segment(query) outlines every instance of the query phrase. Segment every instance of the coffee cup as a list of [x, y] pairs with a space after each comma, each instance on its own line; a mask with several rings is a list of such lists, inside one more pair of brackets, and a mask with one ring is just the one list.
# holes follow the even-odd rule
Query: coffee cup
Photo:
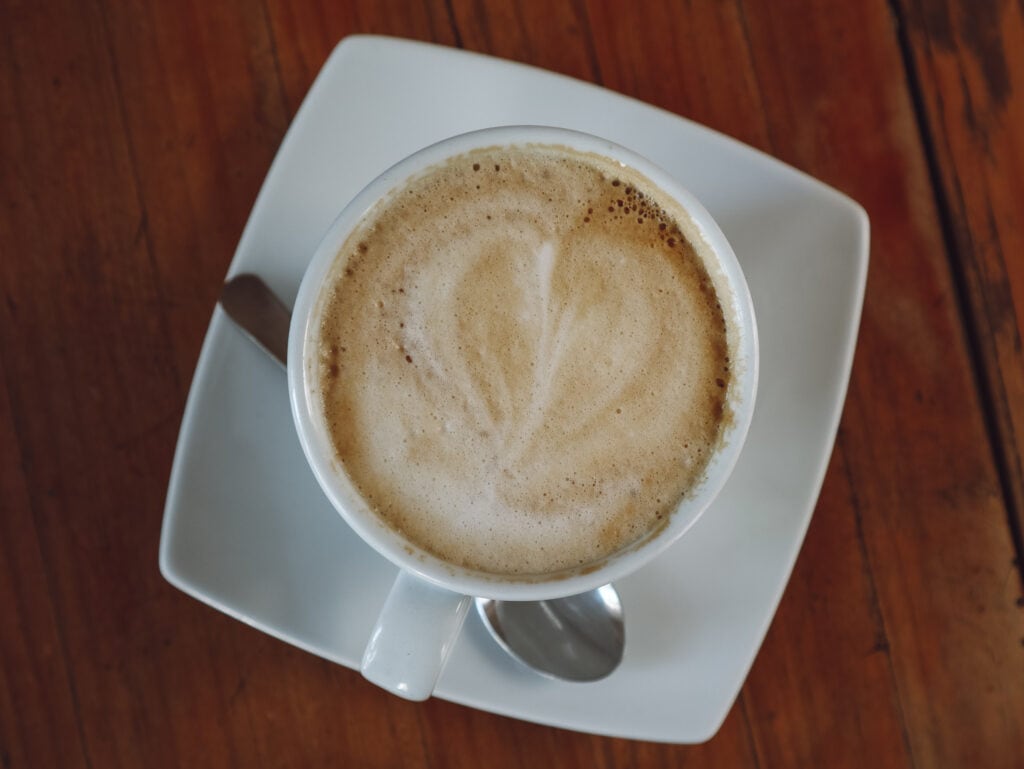
[[317, 247], [297, 294], [289, 336], [288, 377], [293, 415], [302, 448], [321, 487], [350, 528], [400, 570], [367, 644], [361, 670], [368, 679], [410, 700], [429, 698], [474, 596], [528, 602], [578, 594], [630, 574], [654, 559], [687, 531], [722, 489], [738, 457], [753, 414], [758, 368], [757, 332], [751, 300], [739, 263], [723, 234], [703, 206], [672, 177], [629, 149], [588, 134], [550, 127], [508, 126], [459, 135], [422, 149], [385, 171], [345, 206]]

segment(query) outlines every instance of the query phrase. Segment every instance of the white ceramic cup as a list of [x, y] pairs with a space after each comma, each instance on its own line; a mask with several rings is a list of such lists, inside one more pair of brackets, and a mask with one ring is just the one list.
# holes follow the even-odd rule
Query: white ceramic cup
[[[457, 136], [422, 149], [393, 166], [364, 188], [340, 213], [320, 243], [303, 278], [293, 311], [288, 348], [288, 378], [293, 415], [304, 453], [323, 490], [351, 528], [400, 570], [369, 639], [361, 667], [367, 679], [407, 699], [423, 700], [431, 694], [474, 596], [511, 600], [542, 600], [578, 594], [620, 578], [648, 564], [688, 530], [723, 487], [738, 457], [753, 414], [758, 371], [757, 332], [750, 295], [738, 261], [722, 232], [702, 205], [672, 177], [638, 155], [614, 143], [578, 132], [537, 126], [509, 126], [482, 130]], [[336, 460], [311, 379], [315, 374], [318, 299], [326, 277], [350, 233], [379, 200], [420, 171], [476, 148], [524, 144], [550, 144], [601, 155], [640, 173], [687, 211], [718, 262], [715, 284], [727, 318], [731, 318], [738, 337], [732, 350], [730, 404], [734, 418], [725, 426], [726, 433], [699, 484], [683, 499], [665, 527], [648, 539], [574, 573], [550, 579], [501, 577], [479, 573], [442, 561], [386, 526], [363, 500]]]

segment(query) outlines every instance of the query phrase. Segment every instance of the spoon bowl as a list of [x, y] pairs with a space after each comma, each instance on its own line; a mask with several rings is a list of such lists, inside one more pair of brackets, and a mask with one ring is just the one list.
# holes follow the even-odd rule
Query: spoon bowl
[[582, 682], [601, 680], [613, 672], [621, 662], [625, 644], [625, 630], [621, 601], [615, 589], [609, 584], [584, 593], [564, 598], [536, 601], [506, 601], [482, 598], [475, 598], [476, 608], [484, 624], [498, 644], [512, 657], [541, 674], [554, 679]]

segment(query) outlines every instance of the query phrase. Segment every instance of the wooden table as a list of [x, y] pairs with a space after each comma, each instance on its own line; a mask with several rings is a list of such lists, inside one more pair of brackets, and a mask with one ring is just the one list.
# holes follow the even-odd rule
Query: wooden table
[[[0, 765], [7, 767], [387, 766], [1016, 767], [1024, 765], [1024, 621], [1020, 563], [1023, 499], [1020, 449], [1024, 432], [1024, 93], [1024, 4], [952, 0], [606, 2], [328, 2], [324, 0], [79, 2], [0, 2], [0, 702]], [[786, 594], [743, 690], [718, 735], [702, 746], [668, 746], [582, 735], [493, 716], [441, 701], [413, 705], [382, 693], [353, 672], [276, 641], [181, 594], [161, 579], [156, 558], [166, 484], [187, 391], [218, 289], [263, 177], [310, 83], [335, 43], [353, 32], [383, 33], [487, 52], [604, 85], [730, 134], [844, 191], [865, 206], [872, 220], [871, 264], [859, 344], [840, 433], [817, 509]]]

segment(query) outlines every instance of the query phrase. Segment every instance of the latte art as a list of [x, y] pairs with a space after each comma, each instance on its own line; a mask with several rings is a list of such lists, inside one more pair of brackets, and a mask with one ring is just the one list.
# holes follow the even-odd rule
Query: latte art
[[730, 377], [727, 323], [685, 213], [673, 211], [646, 182], [609, 160], [561, 148], [532, 146], [475, 151], [425, 172], [388, 196], [368, 215], [342, 248], [321, 298], [318, 377], [325, 418], [340, 465], [382, 520], [419, 546], [452, 563], [498, 575], [547, 574], [594, 563], [655, 532], [702, 475], [727, 418]]

